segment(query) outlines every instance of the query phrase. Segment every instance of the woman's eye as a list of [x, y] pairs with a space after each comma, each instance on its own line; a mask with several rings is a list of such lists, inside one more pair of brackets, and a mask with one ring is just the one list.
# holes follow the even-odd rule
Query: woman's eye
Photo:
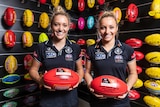
[[58, 24], [54, 23], [54, 26], [58, 26]]
[[102, 30], [106, 28], [103, 26], [99, 28]]
[[110, 29], [113, 29], [114, 27], [115, 26], [110, 26]]
[[65, 27], [67, 27], [67, 24], [62, 25]]

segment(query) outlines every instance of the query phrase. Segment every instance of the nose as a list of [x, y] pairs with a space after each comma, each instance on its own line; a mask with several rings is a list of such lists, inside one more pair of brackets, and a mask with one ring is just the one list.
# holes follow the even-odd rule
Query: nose
[[105, 29], [105, 33], [108, 34], [109, 32], [109, 28], [107, 26]]
[[59, 27], [59, 31], [62, 31], [63, 30], [63, 26], [61, 24]]

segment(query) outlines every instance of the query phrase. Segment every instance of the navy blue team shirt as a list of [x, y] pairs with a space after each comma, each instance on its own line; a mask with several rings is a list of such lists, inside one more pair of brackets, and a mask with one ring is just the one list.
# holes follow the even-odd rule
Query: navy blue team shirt
[[[81, 49], [79, 45], [72, 42], [67, 39], [66, 40], [66, 44], [63, 49], [59, 51], [53, 46], [53, 42], [50, 40], [43, 43], [38, 44], [36, 50], [35, 48], [34, 56], [38, 61], [42, 63], [42, 65], [47, 71], [52, 69], [54, 68], [63, 67], [71, 69], [75, 71], [76, 69], [76, 62], [80, 57]], [[77, 89], [75, 89], [71, 91], [66, 91], [60, 90], [62, 91], [47, 91], [47, 90], [43, 88], [41, 92], [40, 105], [40, 107], [78, 107], [78, 102]]]
[[[98, 76], [105, 75], [110, 75], [115, 76], [119, 78], [125, 82], [128, 75], [127, 68], [127, 64], [128, 62], [133, 60], [135, 57], [134, 53], [134, 49], [132, 48], [128, 45], [123, 43], [118, 40], [116, 40], [115, 45], [108, 53], [102, 46], [102, 42], [101, 41], [98, 43], [87, 48], [87, 56], [88, 60], [90, 60], [92, 64], [93, 68], [93, 78]], [[106, 100], [101, 100], [97, 98], [94, 96], [92, 96], [91, 101], [91, 107], [130, 107], [129, 104], [129, 100], [127, 96], [126, 98], [121, 100], [117, 100], [110, 98], [104, 99]]]

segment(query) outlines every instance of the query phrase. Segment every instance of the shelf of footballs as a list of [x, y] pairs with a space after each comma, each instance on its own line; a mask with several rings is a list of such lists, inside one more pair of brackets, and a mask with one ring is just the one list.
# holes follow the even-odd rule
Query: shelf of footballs
[[[135, 0], [137, 1], [125, 1], [123, 2], [124, 6], [121, 6], [122, 14], [122, 19], [120, 23], [119, 39], [124, 42], [125, 42], [134, 47], [134, 48], [137, 53], [136, 52], [137, 65], [142, 69], [138, 69], [138, 66], [137, 68], [138, 76], [139, 78], [135, 85], [134, 84], [133, 90], [135, 90], [140, 94], [140, 98], [136, 99], [135, 98], [131, 99], [134, 105], [134, 106], [139, 107], [157, 106], [158, 107], [160, 106], [158, 102], [159, 102], [159, 85], [158, 81], [154, 81], [160, 78], [158, 77], [159, 73], [159, 66], [160, 68], [159, 61], [159, 50], [160, 52], [159, 43], [159, 39], [160, 35], [153, 35], [149, 37], [148, 36], [152, 34], [156, 34], [160, 32], [159, 24], [159, 20], [149, 15], [148, 13], [150, 10], [151, 5], [153, 2], [149, 0], [147, 1], [140, 0], [142, 1]], [[130, 3], [135, 3], [138, 8], [138, 15], [137, 19], [133, 22], [131, 22], [127, 19], [126, 18], [126, 11]], [[150, 52], [155, 52], [156, 50], [156, 53], [151, 54], [148, 56], [147, 54]], [[151, 81], [146, 81], [149, 80]]]
[[[33, 106], [37, 104], [38, 103], [39, 95], [39, 86], [33, 81], [28, 78], [28, 68], [30, 64], [33, 57], [32, 56], [34, 47], [35, 47], [38, 42], [39, 35], [43, 32], [47, 34], [48, 30], [47, 28], [42, 28], [42, 26], [39, 26], [39, 19], [42, 12], [46, 12], [46, 13], [50, 14], [49, 9], [50, 6], [46, 3], [47, 4], [39, 4], [36, 0], [30, 1], [18, 1], [9, 1], [3, 0], [5, 1], [1, 1], [0, 8], [0, 15], [1, 21], [0, 30], [1, 34], [0, 39], [1, 37], [1, 42], [0, 49], [1, 47], [0, 58], [1, 62], [0, 63], [0, 71], [1, 69], [0, 76], [1, 80], [0, 85], [0, 106], [4, 107], [9, 105], [13, 107], [20, 107]], [[5, 15], [5, 11], [8, 7], [13, 8], [8, 11], [9, 13], [10, 11], [13, 16], [14, 10], [16, 15], [15, 20], [16, 18], [15, 23], [11, 23], [11, 25], [8, 25], [5, 21], [4, 17]], [[33, 14], [34, 18], [34, 20], [32, 24], [30, 23], [25, 25], [23, 21], [24, 13], [28, 8]], [[25, 38], [27, 39], [31, 39], [31, 43], [24, 44], [24, 41], [22, 37], [23, 34], [29, 35], [29, 38]], [[11, 38], [10, 44], [5, 44], [4, 40], [9, 40]], [[31, 16], [33, 15], [26, 12], [27, 14], [32, 15], [26, 17], [33, 17]], [[6, 35], [12, 35], [10, 38]], [[14, 42], [14, 37], [16, 37], [15, 41], [15, 45]], [[6, 37], [8, 37], [9, 38], [3, 39]], [[33, 39], [33, 44], [32, 41], [32, 37]]]

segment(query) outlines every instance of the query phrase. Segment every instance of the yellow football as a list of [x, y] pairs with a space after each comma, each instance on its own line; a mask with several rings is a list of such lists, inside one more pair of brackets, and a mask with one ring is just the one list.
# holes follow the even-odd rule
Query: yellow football
[[122, 17], [122, 13], [120, 8], [119, 7], [115, 7], [113, 10], [113, 11], [115, 14], [117, 21], [117, 23], [119, 23]]
[[156, 64], [160, 64], [160, 52], [156, 51], [152, 52], [150, 52], [145, 55], [145, 58], [148, 62]]
[[160, 79], [160, 67], [149, 67], [151, 68], [147, 68], [145, 71], [145, 72], [150, 78], [159, 79]]
[[150, 107], [160, 107], [160, 98], [159, 98], [155, 96], [153, 96], [147, 95], [143, 97], [143, 101]]
[[7, 57], [5, 61], [5, 69], [9, 74], [10, 72], [10, 74], [15, 72], [16, 71], [18, 67], [17, 60], [13, 55], [11, 55]]
[[160, 19], [160, 7], [159, 3], [160, 5], [160, 0], [153, 0], [152, 4], [151, 2], [150, 11], [148, 13], [149, 15], [156, 19]]
[[26, 9], [23, 14], [23, 22], [25, 26], [30, 27], [33, 25], [34, 19], [34, 15], [30, 9]]
[[22, 36], [22, 40], [24, 48], [25, 47], [31, 47], [33, 44], [33, 38], [32, 34], [28, 31], [25, 31]]
[[93, 39], [87, 39], [86, 42], [87, 46], [94, 45], [95, 44], [95, 40]]
[[87, 0], [87, 4], [89, 8], [93, 8], [95, 4], [95, 0]]
[[73, 4], [72, 0], [66, 0], [64, 1], [66, 10], [71, 10]]
[[160, 80], [146, 80], [144, 83], [145, 88], [151, 93], [155, 95], [160, 95]]
[[51, 4], [55, 7], [57, 7], [59, 5], [60, 1], [61, 0], [51, 0]]
[[155, 46], [160, 46], [160, 34], [156, 33], [158, 34], [153, 34], [146, 36], [144, 40], [146, 44], [147, 43], [148, 45]]
[[42, 12], [39, 18], [39, 23], [42, 28], [46, 29], [48, 27], [49, 23], [49, 17], [47, 13], [46, 12]]
[[136, 83], [133, 85], [133, 88], [139, 88], [143, 86], [143, 81], [141, 79], [137, 79]]

